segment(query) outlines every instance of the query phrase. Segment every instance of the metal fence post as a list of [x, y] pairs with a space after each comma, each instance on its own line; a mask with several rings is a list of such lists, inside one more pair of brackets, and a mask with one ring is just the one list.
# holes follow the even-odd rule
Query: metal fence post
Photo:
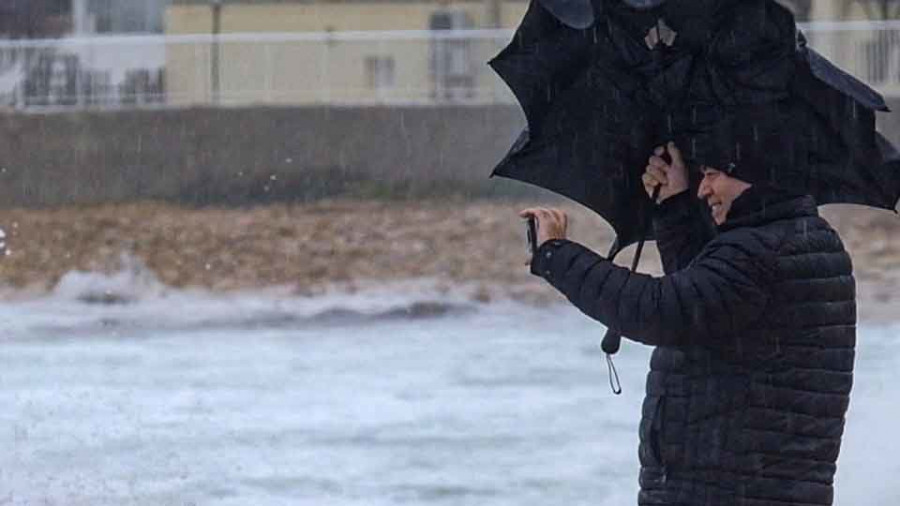
[[13, 91], [13, 105], [15, 109], [24, 109], [26, 104], [25, 95], [28, 76], [29, 64], [29, 50], [25, 47], [13, 47], [13, 60], [15, 64], [20, 66], [21, 70], [21, 75]]
[[332, 42], [332, 35], [329, 31], [323, 44], [322, 42], [322, 54], [320, 76], [322, 87], [322, 102], [327, 103], [331, 102], [329, 65], [330, 59], [330, 49]]
[[274, 69], [272, 51], [272, 45], [268, 43], [264, 43], [264, 59], [265, 63], [264, 78], [265, 102], [270, 103], [273, 101], [272, 91], [273, 81], [273, 75]]
[[219, 104], [221, 91], [220, 86], [221, 73], [220, 68], [221, 49], [220, 46], [221, 20], [222, 16], [222, 0], [212, 0], [212, 40], [210, 73], [212, 96], [212, 100], [214, 104]]

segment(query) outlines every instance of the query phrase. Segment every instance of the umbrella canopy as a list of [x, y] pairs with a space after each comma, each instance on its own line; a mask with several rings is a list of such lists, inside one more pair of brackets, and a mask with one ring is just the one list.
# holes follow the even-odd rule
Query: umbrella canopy
[[489, 63], [514, 92], [525, 114], [528, 126], [492, 174], [538, 185], [568, 197], [600, 213], [615, 230], [620, 248], [651, 235], [640, 226], [653, 206], [639, 180], [653, 147], [674, 139], [692, 164], [720, 167], [729, 162], [751, 168], [757, 178], [812, 194], [820, 203], [847, 202], [893, 209], [900, 197], [900, 165], [890, 145], [875, 130], [875, 111], [887, 109], [881, 96], [807, 47], [790, 11], [771, 0], [533, 0], [510, 45]]

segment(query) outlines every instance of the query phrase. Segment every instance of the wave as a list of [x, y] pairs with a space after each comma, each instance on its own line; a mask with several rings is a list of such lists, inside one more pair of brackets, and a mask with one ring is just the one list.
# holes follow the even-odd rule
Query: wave
[[452, 288], [437, 280], [424, 279], [399, 282], [371, 282], [365, 285], [333, 286], [316, 295], [297, 295], [297, 287], [223, 293], [192, 289], [174, 289], [163, 284], [149, 268], [137, 259], [123, 255], [120, 270], [111, 273], [76, 271], [66, 274], [50, 294], [23, 300], [10, 300], [0, 303], [0, 322], [8, 323], [8, 339], [48, 339], [113, 336], [117, 337], [166, 335], [214, 330], [309, 329], [339, 326], [351, 327], [393, 322], [433, 320], [462, 317], [478, 312], [488, 301], [477, 287], [456, 286]]
[[437, 318], [465, 314], [476, 310], [471, 304], [460, 304], [443, 301], [420, 301], [372, 313], [364, 312], [347, 308], [334, 308], [325, 310], [306, 318], [307, 322], [324, 324], [331, 323], [365, 323], [373, 321], [400, 320], [413, 320]]
[[112, 273], [85, 271], [73, 271], [64, 275], [57, 284], [51, 295], [58, 299], [78, 301], [89, 304], [101, 304], [108, 305], [133, 303], [143, 299], [160, 297], [166, 293], [167, 289], [154, 272], [139, 258], [123, 253], [120, 257], [119, 270]]

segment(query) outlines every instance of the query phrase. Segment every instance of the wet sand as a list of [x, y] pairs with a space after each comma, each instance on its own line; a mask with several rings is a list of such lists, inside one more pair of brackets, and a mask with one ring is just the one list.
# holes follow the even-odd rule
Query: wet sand
[[[311, 296], [330, 290], [359, 290], [377, 283], [427, 279], [448, 290], [463, 288], [473, 299], [486, 302], [502, 296], [542, 305], [562, 298], [527, 271], [523, 226], [516, 213], [533, 202], [485, 201], [337, 201], [298, 205], [281, 205], [244, 209], [192, 209], [157, 203], [62, 208], [53, 210], [0, 210], [0, 225], [6, 232], [10, 254], [0, 260], [0, 285], [10, 294], [37, 294], [53, 290], [62, 277], [73, 270], [112, 273], [135, 260], [149, 268], [167, 287], [228, 291], [281, 287], [296, 295]], [[830, 206], [822, 212], [838, 229], [854, 259], [862, 319], [898, 319], [900, 303], [900, 217], [892, 213], [849, 206]], [[558, 205], [571, 214], [571, 238], [605, 253], [612, 239], [612, 232], [600, 218], [577, 205]], [[659, 263], [654, 248], [646, 248], [642, 271], [659, 274]], [[617, 260], [624, 265], [629, 263], [630, 249]]]

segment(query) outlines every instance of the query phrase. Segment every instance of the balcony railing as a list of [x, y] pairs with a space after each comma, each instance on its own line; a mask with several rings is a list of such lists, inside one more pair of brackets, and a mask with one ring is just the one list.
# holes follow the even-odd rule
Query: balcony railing
[[[411, 104], [415, 105], [515, 103], [513, 95], [485, 63], [505, 46], [513, 36], [510, 30], [275, 33], [246, 33], [221, 35], [125, 36], [28, 41], [0, 41], [0, 108], [34, 111], [113, 108], [330, 104], [347, 105]], [[816, 23], [801, 26], [811, 46], [888, 96], [900, 97], [900, 21]]]

